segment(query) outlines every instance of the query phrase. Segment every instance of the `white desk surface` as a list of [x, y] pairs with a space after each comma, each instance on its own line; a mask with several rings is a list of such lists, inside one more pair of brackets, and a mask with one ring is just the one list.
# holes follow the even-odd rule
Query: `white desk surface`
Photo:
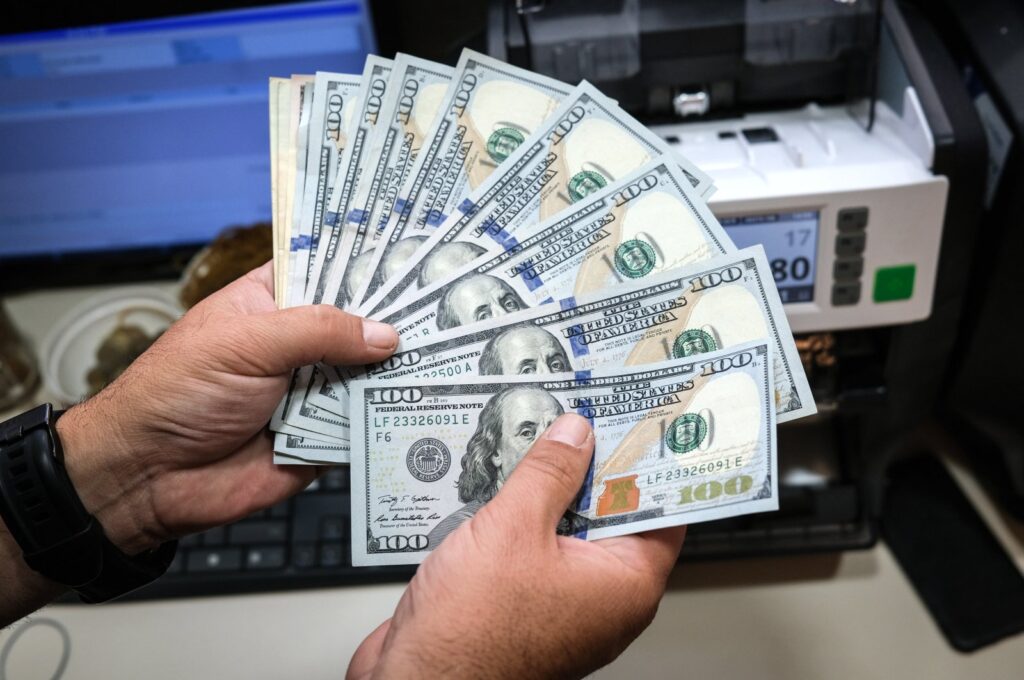
[[[970, 655], [957, 654], [946, 643], [884, 544], [871, 550], [828, 555], [685, 564], [678, 566], [654, 623], [619, 660], [593, 676], [644, 678], [691, 677], [778, 679], [819, 678], [966, 678], [1019, 678], [1024, 676], [1024, 636], [1017, 636]], [[341, 678], [359, 641], [391, 613], [403, 590], [401, 584], [96, 606], [52, 605], [28, 620], [55, 622], [69, 634], [70, 652], [64, 678], [79, 679], [283, 678]], [[36, 680], [50, 677], [64, 648], [56, 628], [37, 625], [27, 630], [11, 647], [6, 669], [0, 668], [0, 680]], [[97, 288], [22, 295], [6, 300], [13, 319], [36, 344], [58, 317]], [[1024, 566], [1024, 527], [994, 509], [951, 452], [947, 459], [953, 473], [1022, 570]], [[26, 622], [0, 633], [0, 649]], [[48, 399], [44, 389], [36, 399]]]

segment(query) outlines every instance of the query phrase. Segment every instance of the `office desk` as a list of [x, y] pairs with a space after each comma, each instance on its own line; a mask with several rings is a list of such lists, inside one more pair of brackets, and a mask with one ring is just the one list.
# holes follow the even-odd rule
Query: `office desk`
[[[948, 646], [884, 545], [868, 551], [829, 555], [684, 564], [676, 568], [655, 622], [618, 661], [595, 674], [595, 678], [647, 678], [692, 677], [778, 679], [815, 678], [966, 678], [1018, 678], [1024, 675], [1024, 635], [1009, 639], [971, 655], [960, 655]], [[32, 625], [12, 646], [6, 670], [0, 668], [0, 680], [50, 678], [65, 647], [52, 621], [66, 633], [71, 646], [64, 678], [83, 679], [277, 678], [340, 678], [360, 641], [392, 612], [401, 594], [402, 584], [298, 592], [97, 606], [54, 605], [0, 635], [0, 649], [21, 626]], [[37, 343], [51, 323], [90, 293], [91, 289], [27, 294], [7, 301], [13, 319]], [[955, 450], [945, 456], [951, 470], [1017, 563], [1024, 571], [1024, 526], [998, 513], [964, 469]]]

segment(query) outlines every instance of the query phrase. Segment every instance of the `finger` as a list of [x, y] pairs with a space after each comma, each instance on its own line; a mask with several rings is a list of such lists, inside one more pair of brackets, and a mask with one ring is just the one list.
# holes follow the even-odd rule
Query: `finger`
[[554, 527], [582, 486], [593, 453], [594, 441], [593, 433], [588, 421], [577, 414], [564, 414], [557, 419], [533, 445], [490, 504], [495, 514], [511, 517], [540, 526]]
[[[193, 309], [202, 309], [204, 314], [248, 314], [271, 311], [277, 308], [274, 299], [273, 261], [268, 262], [246, 273], [198, 302]], [[189, 311], [194, 316], [195, 312]]]
[[246, 276], [266, 290], [272, 297], [274, 293], [273, 260], [270, 260], [262, 265], [250, 271]]
[[265, 375], [277, 375], [302, 366], [323, 362], [333, 365], [358, 365], [383, 360], [393, 353], [398, 343], [398, 335], [392, 326], [352, 315], [328, 305], [308, 305], [247, 316], [237, 323], [238, 340], [245, 345], [244, 360], [252, 362], [258, 373]]
[[604, 539], [595, 542], [600, 545], [629, 566], [639, 571], [652, 572], [665, 580], [676, 563], [686, 535], [686, 525], [649, 531], [641, 534]]
[[346, 675], [346, 680], [357, 680], [369, 677], [379, 661], [387, 634], [393, 621], [389, 618], [377, 627], [358, 647], [350, 662]]
[[[265, 431], [258, 434], [232, 454], [208, 465], [175, 472], [170, 481], [158, 489], [160, 514], [165, 526], [178, 535], [232, 522], [285, 500], [308, 486], [316, 478], [316, 467], [301, 465], [275, 465], [272, 461], [270, 435]], [[197, 495], [197, 489], [203, 492]]]

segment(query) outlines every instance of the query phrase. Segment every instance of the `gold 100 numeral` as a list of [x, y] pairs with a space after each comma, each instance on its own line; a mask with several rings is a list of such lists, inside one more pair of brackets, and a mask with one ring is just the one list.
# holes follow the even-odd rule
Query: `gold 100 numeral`
[[716, 480], [711, 480], [695, 485], [683, 487], [680, 491], [680, 505], [696, 502], [713, 500], [724, 493], [729, 496], [735, 496], [745, 493], [753, 487], [753, 478], [748, 475], [741, 475], [729, 479], [723, 483]]

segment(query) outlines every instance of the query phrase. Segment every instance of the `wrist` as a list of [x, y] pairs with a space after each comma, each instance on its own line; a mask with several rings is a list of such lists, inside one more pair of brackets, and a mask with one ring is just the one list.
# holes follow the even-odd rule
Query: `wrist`
[[43, 606], [65, 591], [64, 587], [48, 579], [32, 569], [24, 562], [22, 550], [8, 530], [4, 521], [0, 518], [0, 582], [3, 586], [4, 597], [0, 599], [0, 629]]
[[96, 404], [86, 402], [72, 408], [57, 421], [56, 428], [63, 450], [65, 468], [84, 507], [101, 525], [107, 538], [124, 553], [132, 555], [154, 548], [168, 538], [155, 517], [150, 491], [150, 477], [138, 462], [144, 457], [130, 450], [127, 439], [115, 425], [116, 419], [103, 416]]

